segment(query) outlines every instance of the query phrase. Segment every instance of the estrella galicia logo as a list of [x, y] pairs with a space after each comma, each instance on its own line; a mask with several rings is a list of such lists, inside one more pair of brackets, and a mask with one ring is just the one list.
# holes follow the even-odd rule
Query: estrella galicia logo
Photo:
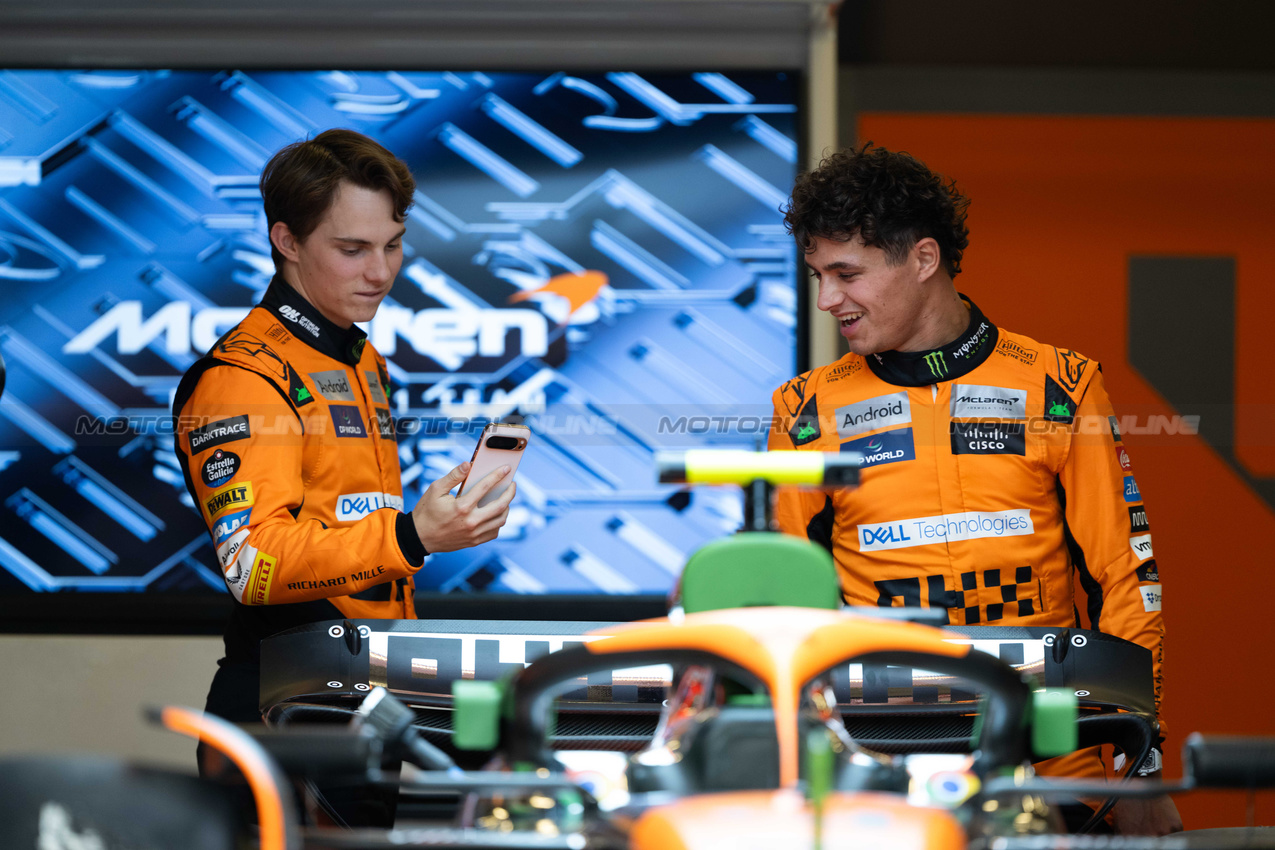
[[1149, 524], [1145, 508], [1144, 506], [1132, 506], [1128, 508], [1130, 520], [1130, 533], [1133, 534], [1149, 531]]
[[953, 455], [966, 454], [990, 455], [994, 454], [1017, 455], [1025, 455], [1025, 437], [1023, 423], [963, 422], [952, 422], [950, 427], [951, 451]]
[[240, 460], [239, 456], [231, 452], [218, 449], [206, 462], [202, 469], [202, 477], [206, 486], [215, 488], [230, 481], [240, 468]]
[[949, 371], [945, 361], [944, 353], [940, 350], [936, 350], [928, 353], [923, 357], [923, 361], [928, 368], [931, 376], [935, 378], [943, 378]]
[[357, 406], [347, 405], [330, 405], [329, 409], [336, 431], [336, 437], [367, 437], [367, 432], [363, 424], [361, 411]]
[[209, 448], [229, 442], [247, 438], [251, 436], [248, 417], [244, 414], [216, 421], [190, 431], [188, 435], [190, 449], [192, 455]]
[[1127, 502], [1139, 502], [1143, 500], [1137, 484], [1133, 476], [1125, 476], [1123, 480], [1124, 488], [1124, 500]]
[[906, 390], [892, 394], [871, 398], [864, 401], [837, 408], [836, 415], [837, 430], [840, 437], [847, 438], [882, 428], [903, 425], [910, 425], [912, 420], [909, 397]]
[[864, 457], [863, 466], [867, 467], [911, 460], [915, 459], [913, 431], [909, 428], [897, 429], [842, 443], [841, 452], [860, 452]]
[[816, 395], [811, 395], [790, 427], [789, 434], [794, 446], [801, 446], [817, 440], [821, 436], [821, 432]]

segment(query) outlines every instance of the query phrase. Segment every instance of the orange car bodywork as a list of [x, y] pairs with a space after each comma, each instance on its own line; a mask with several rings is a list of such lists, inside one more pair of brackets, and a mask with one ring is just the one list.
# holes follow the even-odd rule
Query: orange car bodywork
[[970, 645], [948, 643], [942, 631], [910, 623], [882, 620], [816, 609], [776, 607], [711, 611], [685, 615], [679, 623], [665, 619], [646, 621], [608, 629], [610, 637], [586, 643], [590, 653], [603, 654], [664, 649], [702, 649], [740, 666], [760, 679], [770, 691], [779, 745], [781, 787], [790, 788], [797, 784], [799, 757], [798, 724], [799, 690], [806, 682], [844, 659], [880, 651], [909, 651], [949, 657], [965, 657], [971, 650]]
[[[844, 660], [876, 652], [895, 651], [925, 653], [952, 658], [968, 656], [972, 646], [947, 642], [945, 633], [931, 627], [817, 609], [776, 607], [710, 611], [608, 628], [608, 637], [586, 643], [589, 652], [601, 655], [649, 650], [698, 649], [715, 654], [755, 675], [770, 691], [779, 746], [780, 790], [695, 795], [646, 811], [634, 824], [629, 836], [631, 850], [696, 850], [709, 847], [758, 848], [814, 846], [815, 816], [810, 804], [796, 787], [799, 777], [798, 715], [801, 689], [811, 679]], [[966, 846], [964, 831], [950, 813], [939, 809], [910, 806], [901, 797], [876, 793], [831, 793], [824, 801], [821, 832], [824, 848], [882, 846], [907, 850], [953, 850]]]
[[[636, 822], [630, 834], [630, 850], [695, 850], [712, 847], [729, 847], [733, 850], [814, 847], [814, 812], [809, 802], [796, 790], [777, 790], [698, 795], [649, 811]], [[952, 815], [943, 810], [910, 806], [898, 797], [877, 793], [833, 794], [824, 799], [822, 822], [822, 848], [856, 850], [866, 847], [888, 847], [892, 850], [955, 850], [966, 845], [965, 833]]]

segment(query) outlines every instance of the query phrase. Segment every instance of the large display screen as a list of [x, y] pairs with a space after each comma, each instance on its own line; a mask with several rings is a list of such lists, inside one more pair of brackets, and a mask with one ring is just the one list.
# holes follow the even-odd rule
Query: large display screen
[[469, 456], [486, 421], [518, 417], [533, 430], [509, 522], [495, 543], [429, 558], [416, 579], [418, 592], [663, 593], [673, 583], [688, 551], [740, 525], [740, 496], [727, 488], [683, 492], [656, 484], [652, 458], [658, 449], [753, 446], [765, 439], [770, 393], [796, 369], [796, 255], [779, 213], [796, 172], [797, 79], [778, 72], [639, 74], [421, 72], [0, 70], [0, 347], [8, 370], [0, 426], [0, 595], [54, 591], [225, 593], [209, 536], [187, 493], [172, 450], [171, 398], [182, 373], [258, 300], [274, 273], [257, 183], [262, 165], [281, 146], [337, 125], [372, 135], [409, 164], [418, 180], [399, 280], [366, 331], [390, 364], [406, 505], [414, 504], [423, 487]]

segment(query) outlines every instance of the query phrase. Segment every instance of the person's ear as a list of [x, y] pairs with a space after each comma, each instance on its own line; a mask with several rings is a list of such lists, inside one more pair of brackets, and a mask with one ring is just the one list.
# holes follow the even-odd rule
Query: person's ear
[[299, 243], [286, 223], [276, 220], [270, 231], [271, 242], [275, 249], [287, 260], [293, 262], [299, 262], [299, 253], [298, 249]]
[[921, 239], [914, 245], [912, 253], [917, 266], [918, 280], [928, 279], [940, 270], [942, 263], [941, 250], [936, 240], [930, 236]]

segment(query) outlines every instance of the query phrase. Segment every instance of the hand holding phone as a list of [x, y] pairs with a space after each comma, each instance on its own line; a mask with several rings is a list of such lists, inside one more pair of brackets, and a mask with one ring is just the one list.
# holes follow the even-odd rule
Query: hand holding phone
[[[495, 538], [508, 518], [513, 474], [529, 441], [530, 430], [524, 426], [506, 425], [488, 425], [481, 435], [468, 469], [462, 464], [428, 486], [411, 513], [417, 534], [429, 553], [450, 552], [482, 544]], [[494, 474], [507, 465], [510, 469], [503, 476]], [[450, 492], [458, 483], [461, 487], [455, 498]], [[466, 500], [459, 497], [467, 490], [474, 494]], [[486, 477], [492, 477], [492, 482], [483, 483]]]
[[471, 467], [457, 494], [458, 499], [467, 486], [472, 486], [489, 474], [503, 466], [509, 466], [510, 470], [504, 481], [492, 488], [478, 503], [478, 507], [483, 507], [495, 500], [509, 487], [530, 437], [530, 429], [522, 425], [504, 425], [492, 423], [487, 425], [480, 436], [471, 459]]

